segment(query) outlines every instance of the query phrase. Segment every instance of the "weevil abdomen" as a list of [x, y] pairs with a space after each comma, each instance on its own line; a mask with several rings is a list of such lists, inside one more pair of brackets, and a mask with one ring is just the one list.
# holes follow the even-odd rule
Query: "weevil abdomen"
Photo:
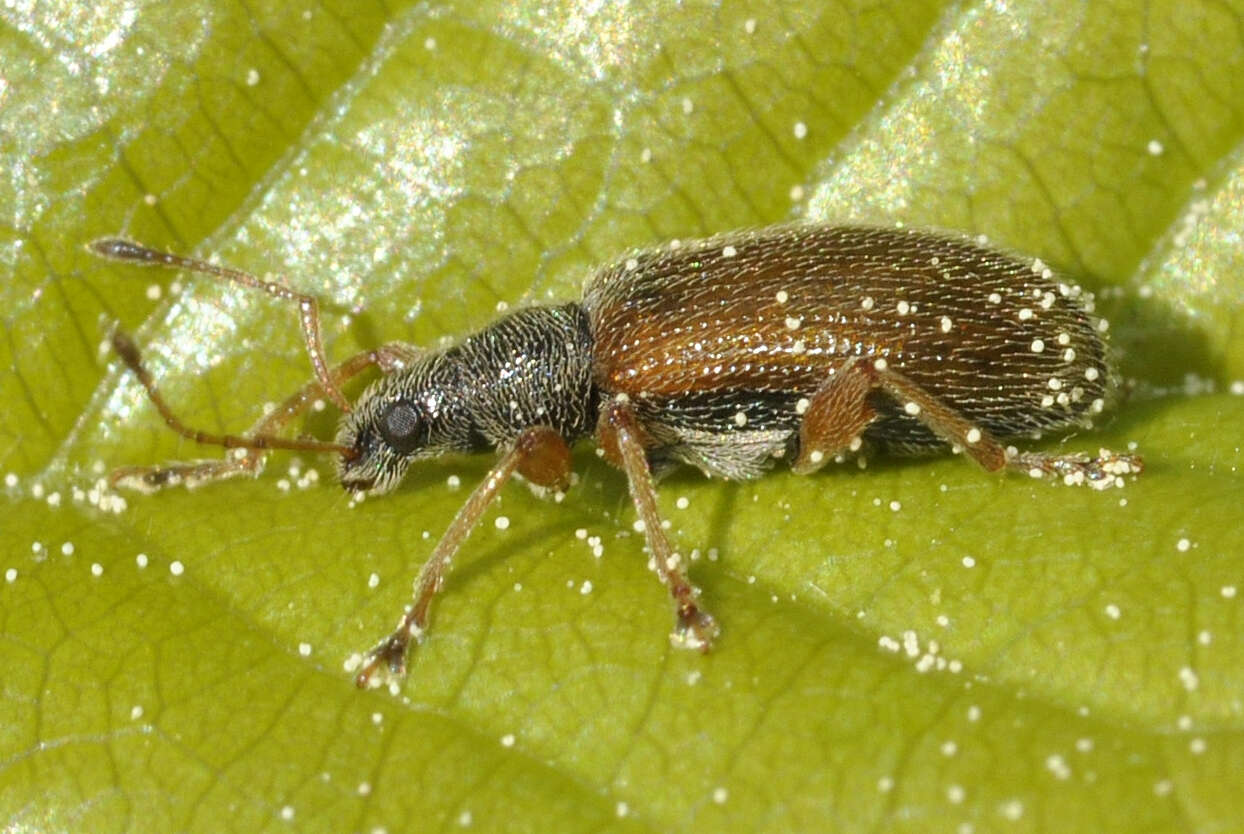
[[[948, 407], [1000, 440], [1077, 426], [1102, 405], [1110, 380], [1096, 318], [1077, 288], [1060, 282], [1046, 266], [958, 238], [912, 230], [794, 225], [642, 253], [599, 272], [587, 288], [584, 301], [592, 324], [595, 383], [604, 395], [626, 394], [658, 446], [676, 447], [673, 454], [715, 474], [742, 478], [761, 472], [765, 459], [794, 443], [807, 399], [850, 361], [882, 361]], [[876, 390], [868, 398], [878, 414], [863, 432], [863, 439], [892, 452], [920, 453], [946, 444], [893, 397]]]

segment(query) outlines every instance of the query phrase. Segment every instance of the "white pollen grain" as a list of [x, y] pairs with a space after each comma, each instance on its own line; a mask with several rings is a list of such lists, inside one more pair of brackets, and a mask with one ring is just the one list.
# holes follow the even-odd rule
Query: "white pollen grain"
[[5, 572], [5, 578], [6, 582], [11, 584], [17, 580], [19, 574], [16, 568], [9, 567]]
[[1097, 326], [1097, 330], [1102, 333], [1108, 332], [1109, 326], [1109, 321], [1103, 318], [1098, 321]]
[[789, 293], [785, 290], [780, 290], [775, 294], [775, 298], [778, 304], [785, 304], [789, 299]]
[[1118, 605], [1113, 603], [1105, 605], [1104, 611], [1107, 617], [1113, 620], [1118, 620], [1121, 615], [1121, 611]]
[[805, 414], [810, 407], [810, 400], [805, 397], [800, 399], [796, 402], [795, 409], [796, 414], [801, 415]]
[[684, 114], [689, 115], [693, 113], [694, 109], [694, 102], [688, 97], [684, 97], [681, 102], [681, 107]]
[[1033, 311], [1029, 308], [1021, 308], [1017, 313], [1019, 320], [1024, 321], [1031, 320], [1034, 316]]
[[367, 585], [371, 590], [379, 586], [380, 580], [378, 573], [373, 572], [369, 575]]
[[1038, 338], [1033, 340], [1030, 346], [1031, 352], [1039, 354], [1045, 350], [1045, 344], [1043, 340]]
[[889, 503], [889, 507], [892, 512], [898, 512], [902, 509], [902, 505], [900, 501], [896, 500], [893, 500]]
[[1060, 378], [1055, 377], [1051, 377], [1047, 383], [1049, 389], [1056, 391], [1061, 390], [1063, 384]]
[[295, 817], [295, 810], [293, 806], [285, 805], [280, 809], [280, 816], [283, 821], [292, 821]]
[[942, 316], [940, 320], [940, 328], [943, 333], [950, 333], [953, 326], [953, 320], [948, 316]]
[[1164, 152], [1164, 148], [1163, 143], [1156, 139], [1152, 139], [1147, 143], [1146, 148], [1148, 153], [1153, 156], [1161, 156]]
[[982, 433], [977, 427], [971, 427], [966, 434], [966, 442], [970, 445], [978, 443], [982, 438]]
[[1190, 667], [1185, 666], [1179, 670], [1178, 675], [1181, 683], [1185, 689], [1190, 692], [1197, 690], [1199, 686], [1199, 677], [1195, 670]]
[[887, 359], [883, 358], [877, 358], [874, 362], [874, 369], [878, 371], [885, 371], [888, 366]]
[[1076, 358], [1076, 351], [1072, 348], [1068, 347], [1063, 352], [1062, 357], [1064, 362], [1069, 363], [1073, 362]]
[[824, 461], [824, 452], [820, 450], [813, 450], [809, 455], [810, 462], [815, 464]]
[[104, 570], [102, 564], [98, 563], [92, 563], [90, 570], [93, 576], [97, 577], [102, 576]]
[[309, 657], [312, 653], [312, 647], [310, 643], [304, 642], [300, 642], [298, 647], [299, 655], [303, 657]]
[[729, 796], [728, 790], [724, 787], [718, 787], [714, 789], [712, 796], [714, 803], [721, 805], [727, 801]]
[[135, 558], [136, 565], [140, 569], [146, 568], [149, 562], [148, 556], [144, 553], [138, 553]]
[[882, 793], [887, 793], [891, 791], [894, 785], [894, 782], [892, 778], [888, 776], [883, 776], [878, 779], [877, 786], [878, 791]]
[[1180, 552], [1187, 552], [1191, 548], [1192, 544], [1188, 538], [1180, 538], [1176, 544], [1176, 549]]
[[1000, 304], [1002, 300], [1002, 296], [996, 292], [991, 292], [987, 298], [988, 302], [992, 304]]
[[796, 139], [802, 140], [807, 136], [808, 130], [807, 125], [801, 121], [796, 121], [793, 126], [793, 134]]
[[899, 315], [907, 315], [911, 309], [910, 303], [905, 300], [900, 300], [896, 305], [896, 310]]
[[510, 525], [510, 519], [506, 516], [502, 515], [497, 517], [494, 523], [497, 530], [506, 530]]
[[516, 741], [515, 735], [511, 733], [508, 733], [500, 737], [500, 744], [504, 747], [509, 748], [513, 747]]
[[170, 573], [175, 576], [180, 576], [184, 574], [185, 570], [184, 564], [179, 560], [175, 560], [169, 564]]
[[911, 416], [916, 416], [920, 414], [921, 408], [916, 402], [907, 402], [904, 406], [904, 411]]
[[964, 556], [961, 561], [965, 568], [973, 568], [976, 564], [976, 560], [971, 556]]
[[866, 296], [861, 301], [861, 308], [866, 311], [874, 309], [875, 302], [872, 297]]
[[254, 68], [250, 68], [247, 72], [246, 81], [247, 86], [256, 86], [260, 80], [260, 74], [258, 70]]
[[1225, 585], [1220, 588], [1220, 594], [1223, 598], [1230, 599], [1235, 597], [1237, 592], [1235, 585]]
[[756, 20], [753, 18], [748, 18], [744, 23], [745, 32], [750, 35], [755, 33], [757, 24]]
[[10, 472], [5, 475], [4, 482], [6, 487], [12, 488], [18, 485], [19, 480], [17, 474]]
[[999, 807], [1000, 813], [1007, 819], [1013, 821], [1019, 820], [1023, 816], [1024, 808], [1023, 803], [1017, 799], [1013, 799], [1002, 803]]
[[796, 330], [800, 328], [802, 324], [802, 319], [798, 317], [785, 317], [785, 325], [788, 330]]
[[75, 551], [75, 545], [71, 542], [68, 541], [62, 544], [61, 549], [62, 554], [66, 556], [72, 556]]
[[948, 786], [946, 793], [948, 801], [952, 804], [958, 804], [962, 803], [965, 797], [965, 789], [961, 786], [956, 784]]
[[727, 258], [731, 258], [737, 256], [737, 249], [732, 245], [725, 245], [721, 251], [722, 256]]

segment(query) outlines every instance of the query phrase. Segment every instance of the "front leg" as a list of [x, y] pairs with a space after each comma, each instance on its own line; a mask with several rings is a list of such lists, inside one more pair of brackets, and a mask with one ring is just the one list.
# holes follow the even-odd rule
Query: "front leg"
[[669, 637], [676, 647], [708, 651], [720, 630], [712, 616], [700, 608], [698, 602], [699, 590], [690, 584], [682, 569], [682, 557], [672, 547], [663, 529], [654, 485], [643, 442], [644, 434], [632, 407], [624, 395], [613, 399], [604, 406], [597, 426], [597, 440], [609, 460], [622, 468], [627, 476], [630, 494], [642, 523], [656, 573], [673, 597], [677, 620], [675, 630]]
[[412, 639], [420, 641], [427, 627], [431, 602], [443, 584], [444, 575], [453, 557], [503, 486], [516, 471], [541, 487], [562, 488], [569, 483], [571, 458], [570, 451], [564, 440], [553, 428], [538, 426], [524, 430], [466, 501], [422, 567], [415, 581], [413, 599], [391, 634], [375, 646], [361, 661], [361, 669], [356, 676], [356, 685], [363, 689], [378, 686], [386, 680], [392, 682], [404, 675], [409, 645]]

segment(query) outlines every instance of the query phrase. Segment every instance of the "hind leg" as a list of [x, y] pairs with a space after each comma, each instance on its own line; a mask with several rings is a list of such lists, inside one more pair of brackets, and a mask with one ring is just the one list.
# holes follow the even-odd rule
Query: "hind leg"
[[884, 359], [852, 359], [830, 376], [812, 397], [799, 404], [805, 415], [800, 428], [800, 451], [793, 465], [795, 471], [803, 473], [814, 471], [837, 454], [859, 448], [861, 434], [877, 415], [866, 399], [873, 390], [881, 390], [939, 437], [965, 453], [989, 472], [1007, 468], [1028, 473], [1034, 477], [1059, 476], [1068, 484], [1087, 484], [1099, 489], [1115, 485], [1120, 475], [1140, 473], [1144, 466], [1139, 456], [1116, 454], [1103, 449], [1096, 458], [1081, 454], [1052, 454], [1037, 452], [1010, 453], [987, 429], [978, 425], [899, 372], [890, 369]]

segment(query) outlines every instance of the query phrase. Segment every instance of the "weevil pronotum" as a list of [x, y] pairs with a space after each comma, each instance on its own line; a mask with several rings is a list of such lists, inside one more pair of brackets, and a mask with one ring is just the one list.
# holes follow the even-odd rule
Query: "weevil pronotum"
[[[504, 484], [516, 472], [537, 485], [565, 490], [571, 473], [571, 443], [592, 434], [607, 460], [624, 470], [656, 572], [673, 597], [676, 615], [673, 643], [706, 651], [719, 633], [661, 525], [653, 469], [682, 462], [724, 479], [753, 479], [780, 458], [801, 474], [864, 448], [912, 455], [951, 447], [990, 471], [1007, 469], [1105, 488], [1142, 469], [1140, 457], [1101, 450], [1097, 456], [1020, 451], [1004, 442], [1078, 428], [1103, 409], [1112, 384], [1102, 321], [1094, 317], [1091, 298], [1042, 264], [953, 236], [906, 229], [808, 225], [769, 228], [639, 252], [591, 274], [581, 301], [515, 311], [447, 349], [427, 350], [392, 342], [329, 366], [321, 342], [316, 299], [239, 271], [111, 239], [92, 243], [91, 251], [110, 259], [184, 269], [239, 283], [297, 303], [315, 377], [242, 435], [212, 434], [187, 427], [163, 402], [132, 341], [115, 331], [112, 342], [171, 427], [191, 440], [234, 448], [224, 459], [118, 469], [113, 482], [146, 490], [259, 473], [267, 450], [280, 448], [332, 453], [344, 488], [382, 493], [394, 489], [412, 461], [453, 452], [500, 451], [499, 461], [466, 501], [418, 574], [412, 600], [394, 631], [362, 659], [356, 681], [363, 687], [403, 674], [410, 640], [420, 640], [448, 563]], [[283, 437], [278, 433], [317, 399], [327, 397], [345, 412], [334, 442]], [[352, 405], [340, 391], [344, 382], [373, 365], [383, 373]]]

